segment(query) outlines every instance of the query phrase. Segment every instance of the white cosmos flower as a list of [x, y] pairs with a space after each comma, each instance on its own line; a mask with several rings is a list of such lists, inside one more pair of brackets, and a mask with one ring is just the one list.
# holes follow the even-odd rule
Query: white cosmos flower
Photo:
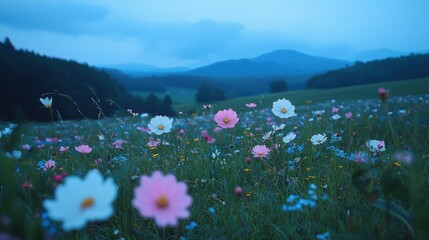
[[161, 135], [161, 134], [170, 132], [170, 131], [172, 127], [173, 119], [171, 119], [165, 116], [159, 116], [159, 115], [153, 118], [152, 118], [148, 126], [151, 131], [157, 135]]
[[292, 105], [290, 101], [283, 98], [284, 99], [280, 99], [275, 102], [273, 102], [273, 106], [272, 111], [275, 115], [281, 118], [288, 118], [296, 115], [294, 111], [295, 111], [295, 106]]
[[296, 136], [297, 135], [293, 132], [290, 132], [290, 133], [286, 135], [283, 139], [283, 142], [286, 144], [294, 140]]
[[97, 221], [106, 220], [114, 213], [114, 208], [112, 205], [117, 196], [117, 187], [111, 177], [105, 180], [99, 171], [94, 169], [89, 172], [84, 179], [82, 179], [76, 176], [70, 176], [65, 179], [64, 184], [58, 186], [55, 191], [55, 200], [45, 200], [43, 203], [44, 208], [46, 209], [49, 217], [54, 220], [63, 222], [62, 226], [65, 231], [76, 229], [80, 229], [86, 225], [87, 221]]
[[337, 119], [341, 118], [341, 116], [337, 114], [333, 115], [332, 118], [334, 120], [339, 120]]
[[275, 131], [279, 131], [283, 129], [285, 129], [283, 128], [287, 125], [284, 124], [279, 125], [281, 126], [272, 125], [273, 130]]
[[47, 97], [45, 98], [41, 98], [39, 99], [42, 104], [47, 108], [50, 109], [52, 106], [52, 98]]
[[375, 152], [381, 152], [385, 151], [385, 142], [380, 140], [369, 140], [371, 141], [367, 141], [366, 145], [369, 147], [370, 151]]
[[311, 141], [313, 145], [318, 145], [324, 143], [327, 139], [326, 134], [316, 134], [318, 135], [314, 135], [311, 137]]

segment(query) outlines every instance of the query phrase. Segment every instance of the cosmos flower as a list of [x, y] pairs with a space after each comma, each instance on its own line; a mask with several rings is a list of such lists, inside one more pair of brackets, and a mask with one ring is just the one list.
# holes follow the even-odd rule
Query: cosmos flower
[[46, 108], [51, 109], [52, 107], [52, 98], [47, 97], [45, 98], [41, 98], [39, 99], [40, 101]]
[[349, 119], [353, 116], [352, 112], [347, 112], [345, 115], [347, 119]]
[[209, 135], [208, 134], [206, 130], [204, 130], [200, 133], [202, 133], [202, 135], [206, 141], [207, 143], [211, 144], [215, 142], [216, 140], [215, 138]]
[[56, 162], [53, 160], [51, 159], [49, 160], [44, 163], [44, 167], [43, 170], [46, 171], [49, 169], [55, 169], [56, 165]]
[[151, 131], [157, 135], [161, 135], [161, 134], [170, 132], [170, 131], [172, 127], [173, 119], [171, 119], [165, 116], [159, 116], [159, 115], [153, 118], [152, 118], [148, 126], [148, 127]]
[[292, 105], [290, 101], [283, 98], [284, 99], [280, 99], [275, 102], [273, 102], [273, 106], [272, 111], [274, 114], [275, 115], [281, 118], [288, 118], [296, 115], [294, 111], [295, 111], [295, 106]]
[[163, 176], [161, 172], [157, 171], [150, 176], [143, 175], [140, 179], [140, 185], [134, 191], [135, 196], [132, 202], [132, 204], [140, 213], [143, 217], [150, 218], [155, 218], [156, 224], [160, 227], [165, 227], [169, 225], [176, 226], [178, 223], [178, 219], [185, 219], [189, 217], [190, 213], [187, 208], [192, 204], [192, 198], [187, 193], [187, 185], [182, 182], [177, 182], [176, 177], [170, 174]]
[[29, 144], [25, 144], [21, 146], [23, 147], [22, 148], [25, 150], [29, 150], [31, 148]]
[[248, 103], [247, 102], [246, 107], [251, 108], [253, 108], [257, 106], [255, 103]]
[[332, 118], [334, 120], [339, 120], [337, 119], [341, 118], [341, 116], [337, 114], [333, 115]]
[[69, 147], [70, 146], [63, 147], [65, 146], [61, 146], [59, 150], [60, 152], [64, 152], [68, 151]]
[[254, 156], [255, 157], [257, 157], [261, 158], [265, 157], [269, 154], [270, 150], [271, 149], [269, 149], [264, 145], [257, 145], [252, 148], [252, 152]]
[[371, 152], [378, 153], [385, 151], [385, 143], [384, 141], [376, 140], [371, 140], [366, 143], [366, 144], [368, 148], [369, 148]]
[[224, 128], [232, 128], [238, 123], [239, 119], [237, 116], [237, 113], [231, 109], [227, 109], [229, 110], [224, 110], [218, 111], [218, 112], [215, 116], [215, 120], [219, 127]]
[[318, 145], [324, 143], [327, 139], [326, 135], [325, 134], [321, 135], [323, 134], [316, 134], [318, 135], [314, 135], [311, 137], [311, 141], [313, 145]]
[[75, 150], [79, 152], [80, 153], [87, 154], [91, 152], [92, 150], [92, 148], [87, 145], [81, 145], [77, 147], [75, 147]]
[[286, 125], [284, 124], [279, 125], [281, 126], [272, 125], [272, 127], [274, 131], [278, 131], [283, 130]]
[[70, 176], [65, 179], [64, 184], [58, 186], [55, 191], [55, 200], [45, 200], [43, 203], [44, 208], [46, 209], [49, 217], [54, 220], [63, 222], [62, 225], [63, 229], [67, 231], [76, 229], [80, 229], [84, 227], [88, 221], [100, 221], [108, 219], [113, 214], [114, 210], [112, 205], [117, 196], [117, 188], [112, 178], [104, 180], [102, 174], [97, 170], [91, 170], [84, 179], [82, 179], [76, 176]]
[[286, 144], [294, 140], [296, 136], [297, 135], [293, 132], [290, 132], [290, 133], [286, 135], [283, 139], [283, 142]]

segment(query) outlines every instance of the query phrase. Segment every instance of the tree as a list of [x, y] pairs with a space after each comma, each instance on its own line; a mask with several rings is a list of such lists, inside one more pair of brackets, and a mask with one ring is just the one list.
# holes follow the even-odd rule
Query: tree
[[206, 82], [204, 82], [200, 87], [197, 93], [196, 94], [196, 98], [197, 102], [201, 103], [205, 103], [214, 101], [218, 101], [225, 100], [225, 96], [224, 92], [220, 89], [212, 86]]
[[11, 50], [15, 50], [15, 47], [14, 46], [8, 37], [7, 36], [4, 40], [4, 43], [3, 44], [5, 45], [6, 49]]
[[288, 90], [287, 84], [286, 81], [282, 80], [278, 80], [270, 83], [270, 93], [284, 92]]

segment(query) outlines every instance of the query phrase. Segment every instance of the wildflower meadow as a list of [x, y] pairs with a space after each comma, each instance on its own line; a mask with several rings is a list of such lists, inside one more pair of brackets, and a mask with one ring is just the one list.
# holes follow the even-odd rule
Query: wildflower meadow
[[240, 108], [219, 108], [216, 104], [203, 106], [195, 113], [181, 113], [178, 117], [154, 116], [129, 110], [128, 116], [86, 120], [63, 121], [55, 118], [55, 98], [40, 99], [40, 104], [53, 119], [48, 123], [20, 122], [1, 123], [0, 184], [0, 239], [286, 239], [429, 239], [429, 95], [389, 97], [388, 89], [381, 88], [374, 98], [340, 102], [333, 100], [317, 104], [294, 106], [294, 99], [282, 98], [272, 102], [272, 108], [261, 108], [258, 101], [248, 103]]

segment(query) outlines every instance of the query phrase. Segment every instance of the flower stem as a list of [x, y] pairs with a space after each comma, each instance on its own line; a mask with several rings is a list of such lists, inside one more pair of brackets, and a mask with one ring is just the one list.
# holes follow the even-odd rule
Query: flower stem
[[389, 126], [393, 141], [395, 146], [397, 146], [396, 134], [395, 133], [392, 123], [391, 119], [389, 115], [387, 103], [386, 102], [384, 103], [385, 111], [387, 118]]

